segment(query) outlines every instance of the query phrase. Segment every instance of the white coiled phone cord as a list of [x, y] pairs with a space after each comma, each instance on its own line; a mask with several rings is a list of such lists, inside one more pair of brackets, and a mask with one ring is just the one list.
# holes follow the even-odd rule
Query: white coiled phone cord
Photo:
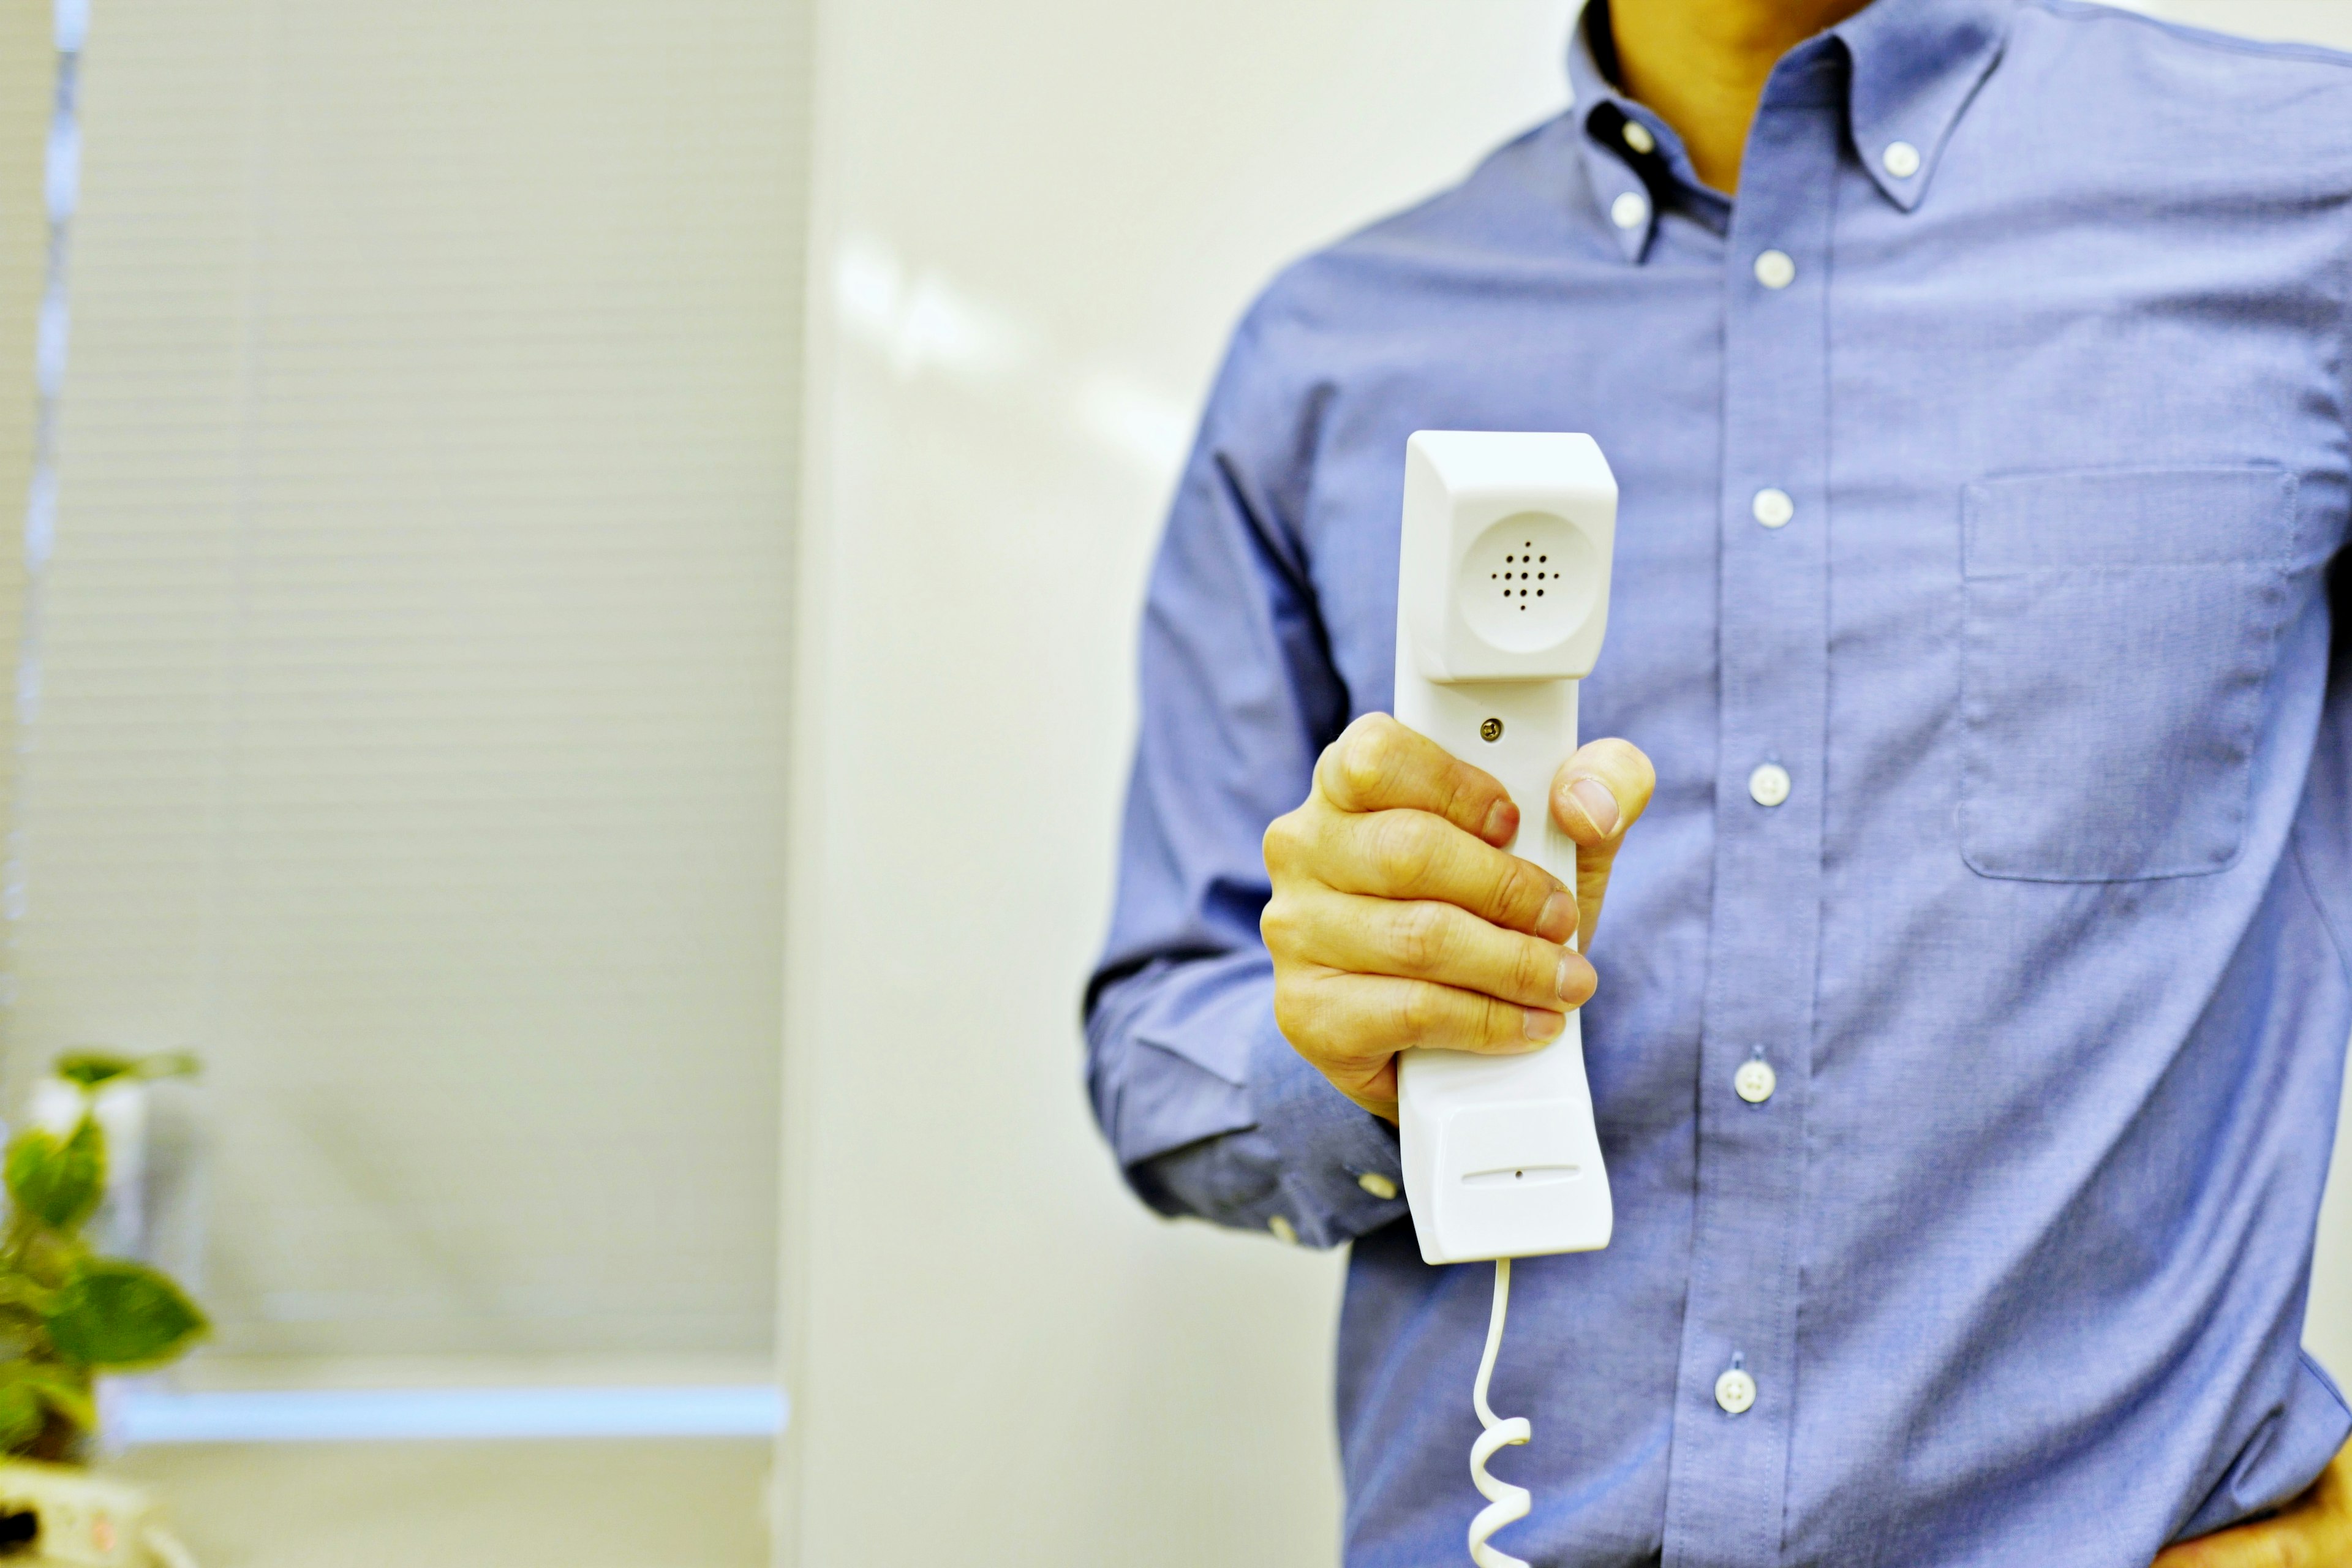
[[1489, 1503], [1473, 1519], [1468, 1534], [1469, 1552], [1477, 1568], [1530, 1568], [1526, 1561], [1487, 1545], [1488, 1538], [1503, 1528], [1526, 1517], [1531, 1510], [1531, 1492], [1487, 1474], [1486, 1464], [1502, 1447], [1528, 1444], [1533, 1433], [1528, 1417], [1498, 1418], [1489, 1405], [1488, 1392], [1507, 1317], [1511, 1258], [1496, 1259], [1492, 1315], [1474, 1391], [1474, 1405], [1484, 1428], [1472, 1448], [1470, 1468], [1475, 1486]]

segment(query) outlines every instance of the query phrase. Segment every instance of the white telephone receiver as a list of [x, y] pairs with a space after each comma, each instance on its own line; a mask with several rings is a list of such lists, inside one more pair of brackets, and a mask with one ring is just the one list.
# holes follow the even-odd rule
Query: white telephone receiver
[[[1553, 825], [1548, 805], [1552, 777], [1577, 748], [1577, 681], [1591, 672], [1605, 632], [1617, 496], [1614, 476], [1589, 435], [1421, 431], [1408, 439], [1401, 551], [1394, 715], [1402, 723], [1496, 777], [1519, 810], [1519, 830], [1509, 849], [1575, 887], [1576, 847]], [[1513, 1258], [1601, 1249], [1610, 1243], [1614, 1216], [1582, 1058], [1579, 1014], [1570, 1012], [1563, 1034], [1536, 1052], [1508, 1058], [1413, 1047], [1399, 1054], [1401, 1158], [1421, 1253], [1430, 1265], [1495, 1259], [1495, 1298], [1473, 1397], [1482, 1430], [1470, 1453], [1473, 1482], [1488, 1502], [1469, 1525], [1468, 1550], [1477, 1568], [1530, 1568], [1488, 1539], [1531, 1510], [1531, 1493], [1486, 1472], [1493, 1453], [1533, 1438], [1528, 1418], [1497, 1416], [1487, 1399], [1504, 1331]]]
[[[1605, 631], [1617, 495], [1612, 471], [1589, 435], [1421, 431], [1408, 439], [1402, 534], [1394, 714], [1401, 722], [1496, 777], [1518, 808], [1520, 826], [1510, 850], [1575, 887], [1576, 847], [1553, 825], [1548, 805], [1554, 772], [1577, 748], [1577, 682], [1591, 670]], [[1506, 1058], [1415, 1048], [1399, 1056], [1402, 1152], [1406, 1191], [1423, 1260], [1438, 1264], [1600, 1249], [1610, 1243], [1613, 1214], [1585, 1074], [1578, 1015], [1570, 1012], [1562, 1036], [1533, 1053]]]

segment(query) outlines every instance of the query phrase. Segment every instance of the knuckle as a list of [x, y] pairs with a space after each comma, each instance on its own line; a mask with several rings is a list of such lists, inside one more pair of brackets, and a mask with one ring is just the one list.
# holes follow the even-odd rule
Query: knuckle
[[1297, 947], [1299, 934], [1299, 919], [1295, 901], [1278, 892], [1264, 906], [1259, 921], [1262, 938], [1270, 952], [1280, 956]]
[[1515, 1047], [1523, 1043], [1526, 1038], [1522, 1008], [1490, 997], [1480, 998], [1478, 1025], [1481, 1041], [1489, 1047], [1497, 1048]]
[[1349, 741], [1348, 735], [1344, 733], [1325, 746], [1318, 757], [1311, 775], [1307, 804], [1311, 805], [1318, 799], [1332, 806], [1344, 810], [1348, 808], [1343, 773]]
[[1529, 939], [1518, 944], [1519, 950], [1513, 966], [1519, 994], [1544, 999], [1549, 999], [1555, 993], [1559, 963], [1557, 950], [1549, 944]]
[[1511, 921], [1532, 921], [1540, 913], [1553, 889], [1553, 879], [1530, 863], [1514, 857], [1507, 858], [1498, 876], [1493, 900], [1496, 913]]
[[1374, 731], [1353, 731], [1341, 738], [1335, 773], [1349, 804], [1377, 799], [1394, 766], [1392, 750], [1386, 738]]
[[1467, 818], [1474, 823], [1485, 816], [1485, 798], [1489, 793], [1481, 775], [1467, 765], [1457, 761], [1446, 768], [1438, 785], [1441, 814], [1456, 820]]
[[1444, 907], [1433, 903], [1420, 903], [1405, 906], [1399, 913], [1391, 942], [1394, 957], [1412, 973], [1425, 973], [1436, 968], [1444, 960], [1450, 946], [1450, 925]]
[[1414, 984], [1403, 987], [1395, 1005], [1394, 1023], [1399, 1038], [1409, 1043], [1425, 1041], [1436, 1034], [1444, 1011], [1444, 994], [1435, 987], [1425, 984]]
[[1418, 813], [1400, 811], [1384, 815], [1375, 826], [1370, 848], [1372, 863], [1390, 888], [1407, 891], [1423, 886], [1431, 872], [1436, 851], [1436, 839], [1431, 820]]
[[1297, 864], [1305, 848], [1306, 834], [1297, 811], [1276, 817], [1266, 829], [1262, 840], [1262, 854], [1269, 870], [1287, 870]]

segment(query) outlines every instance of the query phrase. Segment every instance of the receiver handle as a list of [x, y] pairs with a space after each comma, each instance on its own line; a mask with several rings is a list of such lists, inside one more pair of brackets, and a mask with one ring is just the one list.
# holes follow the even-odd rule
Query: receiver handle
[[[1562, 1035], [1534, 1053], [1503, 1057], [1414, 1047], [1399, 1054], [1400, 1125], [1406, 1191], [1424, 1262], [1441, 1264], [1599, 1249], [1610, 1242], [1614, 1217], [1583, 1063], [1579, 1013], [1570, 1012]], [[1518, 807], [1520, 825], [1510, 851], [1541, 866], [1572, 889], [1576, 882], [1576, 845], [1551, 821], [1549, 793], [1555, 770], [1577, 749], [1577, 682], [1570, 679], [1438, 684], [1421, 678], [1400, 658], [1394, 713], [1399, 721], [1496, 776]]]

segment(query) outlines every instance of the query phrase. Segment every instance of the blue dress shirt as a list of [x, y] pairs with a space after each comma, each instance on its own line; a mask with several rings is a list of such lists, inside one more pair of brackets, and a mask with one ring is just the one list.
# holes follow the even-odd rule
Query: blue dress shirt
[[[1537, 1435], [1493, 1463], [1536, 1501], [1496, 1543], [1538, 1563], [2146, 1565], [2162, 1545], [2273, 1507], [2309, 1483], [2352, 1427], [2343, 1397], [2300, 1348], [2312, 1245], [2352, 1016], [2352, 58], [2196, 33], [2062, 0], [1883, 0], [1779, 62], [1759, 107], [1735, 203], [1700, 186], [1672, 129], [1611, 87], [1605, 17], [1578, 34], [1574, 109], [1496, 152], [1456, 188], [1288, 268], [1240, 324], [1171, 510], [1144, 616], [1141, 722], [1112, 932], [1088, 998], [1089, 1083], [1097, 1117], [1132, 1184], [1159, 1209], [1352, 1248], [1338, 1364], [1351, 1568], [1427, 1568], [1463, 1560], [1488, 1268], [1424, 1267], [1396, 1191], [1396, 1140], [1293, 1053], [1272, 1022], [1260, 834], [1307, 795], [1313, 759], [1352, 716], [1390, 703], [1403, 444], [1416, 428], [1591, 431], [1622, 488], [1610, 637], [1582, 697], [1585, 735], [1625, 735], [1656, 761], [1656, 801], [1618, 859], [1583, 1030], [1618, 1221], [1610, 1249], [1522, 1264], [1493, 1400]], [[1759, 1391], [1744, 1415], [1717, 1407], [1717, 1379], [1738, 1364]], [[1759, 804], [1749, 775], [1769, 763], [1794, 781], [1782, 804]], [[1760, 1058], [1777, 1088], [1750, 1104], [1733, 1079]]]

